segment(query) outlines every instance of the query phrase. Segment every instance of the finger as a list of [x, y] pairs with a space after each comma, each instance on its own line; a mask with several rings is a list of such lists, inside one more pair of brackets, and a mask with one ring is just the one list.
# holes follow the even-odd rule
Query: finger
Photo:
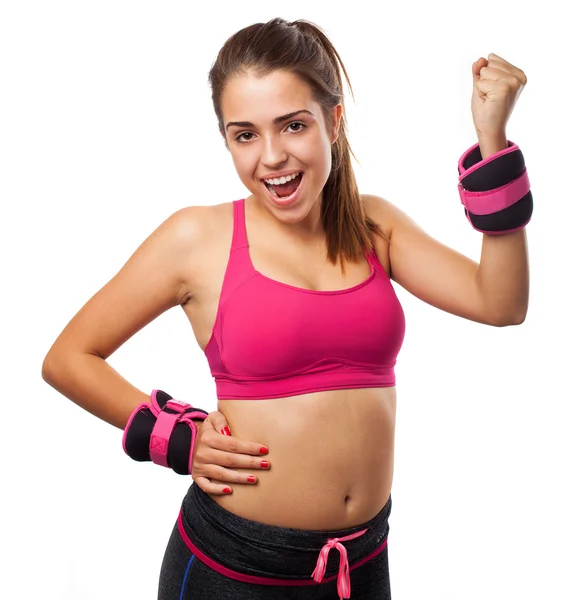
[[219, 411], [213, 411], [208, 415], [207, 420], [217, 432], [221, 433], [221, 434], [230, 436], [231, 434], [228, 424], [227, 420], [223, 414]]
[[[206, 470], [205, 475], [202, 475], [195, 469], [192, 479], [205, 491], [217, 494], [221, 494], [230, 493], [230, 488], [229, 484], [244, 484], [253, 485], [258, 482], [258, 478], [256, 474], [247, 472], [242, 472], [226, 469], [216, 465], [210, 465]], [[229, 488], [229, 491], [225, 491], [225, 488]]]
[[227, 485], [214, 483], [204, 477], [200, 476], [193, 479], [195, 484], [199, 486], [201, 490], [208, 494], [219, 495], [224, 495], [232, 493], [232, 488]]
[[513, 65], [509, 62], [500, 56], [493, 53], [489, 53], [491, 54], [488, 54], [488, 60], [491, 64], [491, 62], [496, 62], [500, 64], [505, 66], [508, 70], [512, 70], [517, 71], [517, 67]]
[[488, 65], [488, 61], [482, 57], [472, 64], [472, 72], [474, 81], [476, 81], [480, 79], [480, 72], [481, 68], [486, 66]]
[[501, 57], [491, 52], [488, 56], [488, 66], [492, 66], [498, 68], [507, 72], [516, 77], [521, 84], [525, 85], [527, 80], [526, 76], [523, 70], [510, 63]]
[[207, 475], [212, 472], [213, 466], [225, 467], [229, 469], [252, 469], [252, 470], [269, 468], [270, 461], [262, 455], [256, 457], [238, 453], [228, 452], [210, 448], [206, 449], [203, 448], [198, 454], [196, 459], [193, 461], [192, 470], [195, 475]]
[[233, 436], [229, 436], [218, 433], [211, 427], [204, 428], [204, 423], [199, 432], [200, 439], [199, 442], [203, 447], [206, 446], [216, 450], [238, 454], [257, 456], [261, 456], [268, 454], [269, 450], [264, 444], [242, 440]]
[[481, 68], [480, 71], [480, 77], [482, 80], [501, 81], [501, 80], [510, 82], [516, 79], [514, 75], [502, 69], [496, 67], [490, 66], [490, 62], [489, 65]]
[[522, 85], [520, 80], [512, 74], [500, 69], [488, 66], [480, 69], [480, 78], [475, 81], [476, 85], [483, 84], [489, 82], [496, 82], [499, 84], [506, 84], [512, 89], [518, 89]]
[[[242, 484], [253, 485], [258, 482], [258, 476], [246, 469], [239, 471], [224, 468], [216, 464], [203, 464], [200, 469], [197, 465], [193, 465], [192, 478], [203, 491], [218, 495], [231, 493], [232, 489], [232, 484]], [[257, 469], [269, 469], [269, 464], [267, 460], [264, 467], [259, 466]]]
[[204, 474], [195, 474], [195, 477], [200, 476], [208, 478], [211, 483], [220, 484], [235, 484], [256, 484], [258, 479], [257, 474], [252, 472], [232, 470], [215, 465], [209, 465]]

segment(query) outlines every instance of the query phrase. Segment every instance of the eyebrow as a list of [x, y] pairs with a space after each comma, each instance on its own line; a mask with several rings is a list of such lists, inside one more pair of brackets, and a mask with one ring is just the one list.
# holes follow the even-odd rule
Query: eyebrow
[[[312, 112], [306, 109], [302, 109], [297, 111], [296, 111], [277, 117], [273, 119], [273, 124], [276, 125], [297, 115], [303, 113], [307, 113], [313, 116], [315, 116]], [[230, 122], [226, 125], [225, 130], [227, 130], [230, 126], [247, 127], [254, 127], [253, 123], [246, 121], [242, 121], [238, 122]]]

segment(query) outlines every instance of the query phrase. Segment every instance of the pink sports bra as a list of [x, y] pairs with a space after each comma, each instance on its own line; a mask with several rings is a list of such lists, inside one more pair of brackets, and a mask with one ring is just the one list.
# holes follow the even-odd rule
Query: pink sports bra
[[300, 288], [271, 279], [256, 271], [251, 261], [246, 231], [244, 199], [234, 201], [234, 229], [229, 259], [221, 290], [216, 321], [205, 352], [216, 386], [218, 399], [243, 399], [252, 400], [276, 398], [327, 390], [375, 387], [390, 387], [395, 385], [394, 365], [403, 341], [405, 326], [404, 314], [390, 280], [373, 250], [366, 258], [371, 268], [370, 276], [359, 285], [339, 291], [316, 291]]

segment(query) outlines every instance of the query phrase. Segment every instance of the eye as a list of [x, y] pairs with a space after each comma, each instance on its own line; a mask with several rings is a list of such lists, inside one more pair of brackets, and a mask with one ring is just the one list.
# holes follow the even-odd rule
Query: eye
[[293, 125], [298, 125], [301, 127], [298, 129], [294, 129], [293, 132], [295, 133], [303, 130], [306, 126], [305, 124], [299, 121], [294, 121], [288, 125], [288, 128], [292, 126]]
[[243, 141], [243, 136], [249, 135], [253, 135], [252, 132], [250, 132], [246, 131], [248, 132], [243, 132], [235, 137], [235, 141], [241, 143], [246, 143], [251, 140], [245, 138]]

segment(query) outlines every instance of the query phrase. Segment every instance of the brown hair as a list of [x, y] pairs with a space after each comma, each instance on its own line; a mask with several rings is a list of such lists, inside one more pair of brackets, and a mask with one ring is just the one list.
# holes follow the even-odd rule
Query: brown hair
[[223, 91], [230, 77], [244, 74], [251, 69], [259, 78], [277, 70], [284, 70], [294, 73], [310, 86], [315, 99], [322, 108], [329, 134], [331, 131], [331, 108], [340, 103], [343, 109], [338, 138], [332, 146], [332, 163], [330, 175], [324, 187], [321, 209], [321, 221], [325, 233], [329, 260], [335, 265], [340, 256], [341, 270], [344, 276], [344, 259], [359, 259], [363, 250], [369, 252], [372, 248], [375, 233], [387, 240], [380, 227], [366, 215], [351, 163], [350, 154], [354, 155], [347, 139], [344, 112], [344, 96], [341, 77], [341, 67], [353, 97], [353, 90], [345, 68], [335, 48], [320, 28], [310, 21], [300, 20], [289, 22], [280, 18], [275, 18], [266, 23], [257, 23], [240, 30], [229, 38], [221, 49], [209, 73], [213, 104], [221, 133], [225, 135], [224, 123], [221, 112], [220, 102]]

